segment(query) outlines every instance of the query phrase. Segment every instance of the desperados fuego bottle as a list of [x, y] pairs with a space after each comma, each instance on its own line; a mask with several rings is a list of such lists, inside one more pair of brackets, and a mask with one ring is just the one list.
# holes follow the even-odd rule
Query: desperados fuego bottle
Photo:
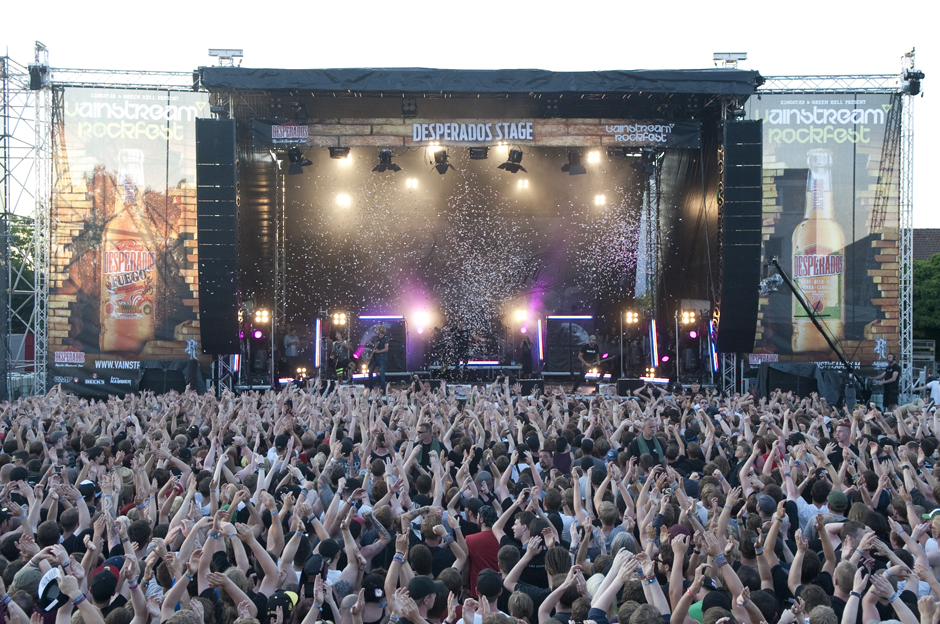
[[[845, 314], [844, 305], [844, 232], [834, 218], [831, 175], [832, 154], [828, 149], [812, 149], [808, 154], [809, 173], [807, 181], [804, 219], [795, 230], [792, 237], [793, 253], [793, 280], [798, 290], [837, 343], [843, 339]], [[806, 352], [824, 352], [830, 350], [827, 343], [794, 296], [792, 346], [794, 354]]]
[[101, 331], [99, 342], [101, 351], [127, 351], [139, 353], [147, 342], [154, 339], [155, 256], [152, 243], [144, 228], [138, 222], [136, 214], [142, 187], [142, 153], [138, 150], [123, 150], [120, 156], [122, 161], [118, 176], [123, 205], [109, 223], [104, 231], [100, 313]]

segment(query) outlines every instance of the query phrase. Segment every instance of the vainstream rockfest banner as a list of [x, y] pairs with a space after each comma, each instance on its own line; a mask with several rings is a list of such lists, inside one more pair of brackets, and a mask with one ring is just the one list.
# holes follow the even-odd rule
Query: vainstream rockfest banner
[[198, 93], [67, 88], [57, 112], [56, 168], [52, 211], [48, 381], [78, 394], [98, 396], [136, 391], [147, 361], [188, 360], [202, 353], [199, 347], [195, 175], [195, 118], [208, 116], [207, 95]]
[[[816, 312], [849, 360], [864, 365], [886, 366], [886, 355], [898, 348], [899, 291], [898, 254], [899, 222], [898, 169], [899, 165], [900, 99], [889, 95], [854, 94], [763, 95], [749, 100], [749, 119], [763, 119], [763, 255], [766, 261], [776, 256], [804, 298]], [[783, 284], [776, 292], [760, 298], [760, 315], [752, 362], [793, 360], [836, 363], [838, 359], [795, 298]]]

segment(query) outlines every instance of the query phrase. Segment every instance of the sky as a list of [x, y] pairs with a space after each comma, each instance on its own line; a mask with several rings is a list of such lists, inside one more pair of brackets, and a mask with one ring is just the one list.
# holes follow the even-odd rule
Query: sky
[[845, 2], [794, 0], [788, 3], [640, 2], [607, 1], [547, 2], [477, 0], [471, 3], [419, 0], [397, 3], [382, 1], [281, 3], [277, 5], [168, 0], [158, 3], [100, 1], [93, 4], [52, 0], [41, 7], [20, 1], [4, 7], [0, 33], [0, 48], [24, 65], [32, 59], [35, 40], [47, 45], [52, 68], [187, 71], [217, 62], [206, 54], [209, 48], [243, 48], [243, 66], [285, 68], [375, 67], [432, 67], [452, 69], [498, 69], [529, 68], [559, 71], [626, 69], [688, 69], [712, 67], [713, 52], [747, 52], [748, 60], [739, 66], [769, 75], [897, 74], [903, 54], [916, 47], [916, 66], [927, 75], [915, 104], [914, 163], [914, 227], [940, 228], [940, 219], [931, 185], [940, 162], [935, 146], [940, 142], [940, 124], [929, 121], [940, 117], [940, 99], [931, 93], [940, 46], [924, 1], [897, 5], [868, 1]]

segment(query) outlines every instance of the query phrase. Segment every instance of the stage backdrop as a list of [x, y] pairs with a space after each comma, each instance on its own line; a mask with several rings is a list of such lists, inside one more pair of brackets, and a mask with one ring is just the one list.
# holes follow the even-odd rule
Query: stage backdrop
[[[901, 100], [891, 95], [841, 94], [766, 95], [748, 100], [749, 119], [763, 119], [763, 259], [777, 258], [809, 304], [820, 314], [836, 343], [850, 360], [863, 365], [886, 366], [886, 354], [898, 349], [899, 288], [898, 257], [899, 221], [898, 171]], [[752, 362], [793, 360], [835, 363], [837, 358], [784, 284], [777, 292], [760, 298], [760, 315]]]
[[207, 95], [198, 93], [66, 88], [56, 108], [55, 174], [51, 226], [51, 263], [49, 309], [49, 382], [79, 394], [99, 396], [137, 390], [144, 366], [181, 367], [166, 360], [191, 360], [201, 353], [199, 342], [195, 188], [195, 118], [208, 116]]

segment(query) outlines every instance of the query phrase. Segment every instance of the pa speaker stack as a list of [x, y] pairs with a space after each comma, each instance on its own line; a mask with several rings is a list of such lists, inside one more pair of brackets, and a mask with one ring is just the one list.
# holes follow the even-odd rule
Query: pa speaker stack
[[723, 201], [719, 225], [722, 235], [721, 253], [720, 318], [716, 343], [718, 351], [725, 353], [749, 353], [753, 347], [758, 317], [758, 291], [761, 272], [762, 198], [762, 121], [733, 121], [729, 120], [724, 123], [724, 165], [722, 173]]

